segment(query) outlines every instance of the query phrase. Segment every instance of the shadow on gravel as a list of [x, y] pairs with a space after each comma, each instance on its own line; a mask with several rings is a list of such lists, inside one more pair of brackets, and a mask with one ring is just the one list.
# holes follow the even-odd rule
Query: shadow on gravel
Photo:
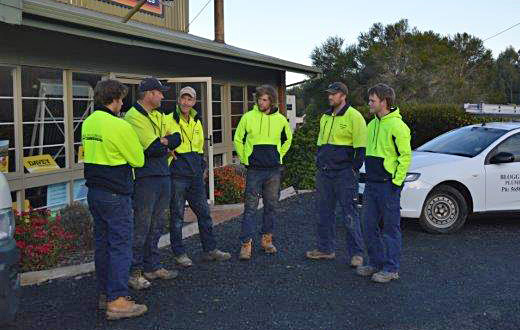
[[[133, 294], [136, 300], [147, 304], [150, 311], [143, 317], [136, 319], [107, 322], [102, 313], [96, 311], [95, 281], [93, 276], [63, 280], [23, 289], [22, 303], [16, 329], [204, 329], [244, 330], [249, 329], [389, 329], [393, 330], [430, 329], [520, 329], [520, 323], [520, 222], [512, 218], [491, 218], [487, 217], [471, 219], [459, 232], [451, 235], [431, 235], [422, 231], [415, 220], [403, 220], [403, 247], [400, 279], [387, 285], [376, 284], [356, 275], [347, 263], [344, 226], [339, 220], [337, 231], [338, 238], [337, 259], [330, 261], [315, 262], [304, 259], [305, 251], [315, 247], [315, 197], [313, 193], [296, 196], [282, 202], [275, 230], [275, 243], [280, 252], [273, 256], [264, 255], [259, 249], [258, 239], [254, 240], [253, 259], [249, 262], [237, 261], [240, 222], [238, 218], [214, 228], [221, 248], [234, 254], [232, 261], [221, 263], [200, 263], [201, 249], [198, 235], [186, 240], [188, 252], [197, 261], [193, 268], [181, 270], [180, 277], [170, 282], [155, 281], [150, 290]], [[169, 249], [163, 249], [163, 261], [167, 267], [174, 267]]]

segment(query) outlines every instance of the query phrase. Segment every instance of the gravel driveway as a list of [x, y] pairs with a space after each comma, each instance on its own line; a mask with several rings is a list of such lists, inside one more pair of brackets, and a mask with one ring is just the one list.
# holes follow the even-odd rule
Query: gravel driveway
[[[340, 240], [336, 261], [309, 261], [304, 258], [305, 250], [314, 248], [315, 230], [315, 194], [305, 194], [285, 200], [276, 226], [275, 243], [280, 252], [275, 257], [259, 253], [257, 241], [251, 263], [237, 261], [238, 247], [239, 221], [235, 220], [214, 227], [222, 250], [233, 251], [234, 257], [230, 262], [206, 264], [199, 261], [201, 254], [198, 236], [187, 239], [187, 248], [196, 263], [191, 269], [181, 271], [179, 278], [171, 282], [154, 282], [151, 290], [135, 294], [136, 301], [147, 303], [150, 311], [142, 318], [109, 322], [105, 321], [104, 314], [96, 311], [95, 282], [92, 275], [77, 279], [68, 279], [23, 289], [21, 307], [15, 329], [223, 329], [364, 329], [520, 329], [520, 217], [508, 216], [480, 217], [473, 219], [458, 233], [444, 236], [427, 234], [420, 229], [416, 221], [403, 219], [404, 244], [401, 274], [401, 279], [386, 285], [373, 283], [357, 276], [346, 264], [345, 243]], [[164, 250], [164, 261], [169, 266], [173, 265], [169, 250]], [[345, 237], [344, 227], [338, 224], [338, 237]]]

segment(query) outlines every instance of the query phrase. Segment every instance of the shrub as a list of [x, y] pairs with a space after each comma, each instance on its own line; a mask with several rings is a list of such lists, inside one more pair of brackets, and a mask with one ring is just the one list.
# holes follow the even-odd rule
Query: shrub
[[78, 248], [85, 250], [92, 250], [94, 241], [93, 232], [93, 220], [87, 205], [77, 202], [75, 202], [60, 210], [61, 220], [65, 230], [72, 233], [77, 237], [78, 243]]
[[[412, 139], [411, 144], [414, 149], [437, 136], [450, 130], [464, 126], [483, 122], [500, 121], [499, 118], [477, 116], [465, 112], [460, 106], [447, 104], [421, 104], [419, 105], [406, 105], [400, 106], [400, 111], [406, 124], [410, 127]], [[307, 108], [305, 122], [294, 134], [291, 148], [284, 159], [286, 168], [284, 174], [284, 186], [293, 186], [297, 189], [315, 189], [315, 157], [317, 150], [316, 142], [319, 131], [319, 121], [320, 115], [317, 115], [316, 107], [312, 105]], [[368, 106], [356, 107], [363, 115], [368, 123], [373, 117], [369, 112]]]
[[244, 200], [245, 178], [243, 170], [231, 165], [230, 165], [214, 169], [214, 180], [215, 188], [214, 192], [216, 204], [225, 204], [242, 203]]
[[49, 210], [31, 210], [27, 212], [20, 213], [15, 215], [16, 225], [15, 237], [16, 243], [21, 252], [21, 259], [20, 263], [22, 271], [40, 270], [50, 268], [58, 264], [65, 256], [69, 251], [74, 249], [74, 245], [75, 235], [69, 232], [64, 229], [59, 216], [51, 217]]

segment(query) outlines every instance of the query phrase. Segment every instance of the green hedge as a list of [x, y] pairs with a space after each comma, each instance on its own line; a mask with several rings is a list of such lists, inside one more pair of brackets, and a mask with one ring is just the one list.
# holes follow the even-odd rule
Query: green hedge
[[[502, 120], [497, 118], [477, 116], [467, 113], [458, 105], [441, 104], [401, 105], [400, 110], [404, 121], [411, 128], [412, 142], [412, 148], [416, 148], [421, 145], [439, 135], [455, 128], [472, 124]], [[310, 105], [306, 110], [306, 117], [305, 124], [295, 132], [291, 148], [283, 160], [286, 166], [284, 173], [284, 185], [293, 186], [297, 189], [313, 189], [315, 185], [315, 157], [317, 149], [316, 143], [319, 130], [319, 116], [314, 105]], [[369, 112], [368, 106], [356, 107], [363, 115], [368, 123], [372, 117]]]

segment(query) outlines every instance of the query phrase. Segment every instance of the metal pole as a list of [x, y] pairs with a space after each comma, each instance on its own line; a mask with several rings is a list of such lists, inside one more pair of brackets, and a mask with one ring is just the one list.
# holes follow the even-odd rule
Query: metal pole
[[123, 18], [122, 22], [125, 23], [129, 20], [130, 20], [133, 15], [140, 10], [142, 6], [146, 3], [147, 0], [140, 0], [135, 6], [135, 7], [131, 9], [127, 15]]

